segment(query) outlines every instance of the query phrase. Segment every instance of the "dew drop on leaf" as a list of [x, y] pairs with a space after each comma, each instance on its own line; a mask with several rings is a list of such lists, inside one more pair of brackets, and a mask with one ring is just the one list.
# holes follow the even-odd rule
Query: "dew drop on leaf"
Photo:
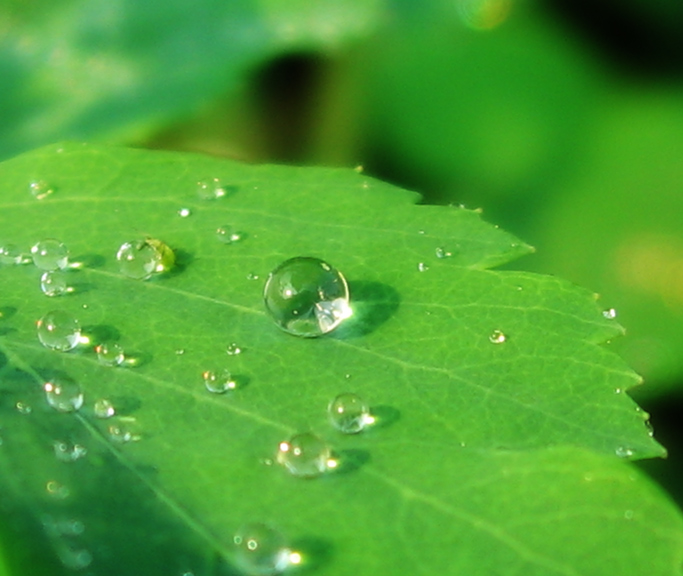
[[67, 268], [69, 261], [69, 251], [65, 244], [54, 238], [49, 238], [40, 241], [31, 247], [30, 251], [35, 266], [43, 270], [50, 271]]
[[15, 405], [16, 410], [21, 414], [22, 414], [26, 415], [31, 413], [32, 411], [32, 407], [24, 402], [20, 401], [18, 401]]
[[277, 455], [277, 462], [282, 465], [292, 474], [299, 477], [312, 478], [322, 474], [334, 467], [330, 449], [326, 442], [314, 434], [308, 432], [294, 435], [288, 441], [284, 441], [279, 444]]
[[370, 413], [368, 404], [358, 395], [351, 393], [343, 393], [335, 397], [328, 406], [328, 416], [331, 423], [336, 429], [345, 434], [355, 434], [360, 432], [374, 421]]
[[182, 208], [178, 210], [178, 215], [182, 218], [186, 218], [190, 216], [192, 212], [191, 211], [189, 208]]
[[506, 342], [507, 338], [505, 334], [501, 331], [499, 330], [494, 330], [490, 335], [488, 340], [492, 343], [497, 344], [501, 344], [505, 342]]
[[206, 388], [210, 393], [221, 394], [236, 388], [236, 382], [229, 371], [226, 369], [217, 371], [207, 370], [202, 373], [202, 377]]
[[243, 239], [243, 233], [234, 230], [232, 226], [228, 225], [219, 226], [216, 230], [216, 238], [224, 244], [228, 245], [236, 243]]
[[119, 366], [123, 364], [126, 358], [122, 347], [118, 344], [114, 342], [104, 342], [95, 347], [95, 349], [99, 364], [106, 366]]
[[215, 200], [224, 197], [227, 192], [225, 187], [223, 186], [218, 178], [213, 178], [205, 180], [197, 182], [197, 194], [200, 199], [205, 200]]
[[64, 500], [70, 495], [70, 491], [68, 487], [55, 480], [51, 480], [46, 483], [46, 491], [49, 496], [55, 499], [60, 500]]
[[81, 331], [80, 322], [68, 312], [59, 310], [46, 313], [37, 323], [37, 333], [39, 340], [43, 346], [49, 349], [60, 351], [69, 351], [76, 347], [80, 341], [81, 337]]
[[38, 200], [42, 200], [54, 193], [54, 188], [46, 182], [42, 180], [36, 180], [29, 183], [29, 192], [34, 198]]
[[261, 523], [249, 523], [242, 526], [235, 534], [233, 538], [235, 549], [235, 558], [240, 569], [250, 576], [272, 576], [284, 572], [291, 564], [290, 557], [292, 553], [283, 534], [278, 530], [268, 525]]
[[45, 271], [40, 279], [40, 286], [42, 291], [46, 296], [51, 297], [60, 296], [72, 291], [68, 284], [66, 274], [63, 270]]
[[83, 445], [72, 443], [65, 441], [55, 441], [53, 444], [54, 452], [57, 459], [63, 462], [72, 462], [81, 459], [87, 455], [87, 450]]
[[77, 382], [66, 378], [56, 378], [42, 385], [45, 393], [46, 400], [51, 407], [60, 412], [73, 412], [78, 410], [83, 406], [84, 397], [80, 387]]
[[121, 245], [116, 255], [121, 273], [130, 278], [141, 280], [146, 280], [153, 276], [170, 270], [175, 262], [175, 256], [172, 250], [165, 244], [159, 240], [150, 238], [126, 242]]
[[622, 446], [618, 446], [615, 451], [616, 455], [622, 458], [627, 458], [632, 457], [634, 453], [632, 449]]
[[267, 310], [277, 325], [284, 330], [297, 336], [306, 337], [315, 337], [328, 333], [338, 326], [345, 319], [351, 316], [348, 287], [345, 278], [339, 271], [320, 259], [309, 257], [295, 257], [284, 262], [272, 271], [267, 280], [264, 290], [264, 299]]
[[442, 259], [448, 258], [452, 256], [452, 253], [446, 250], [445, 248], [441, 247], [437, 247], [435, 250], [435, 254], [437, 258]]
[[96, 401], [93, 406], [93, 411], [96, 417], [101, 419], [105, 419], [113, 417], [116, 413], [115, 408], [111, 402], [107, 399], [102, 398]]
[[424, 272], [428, 270], [429, 270], [429, 266], [427, 264], [423, 262], [419, 262], [417, 266], [418, 271], [420, 272]]
[[17, 246], [10, 243], [0, 245], [0, 264], [11, 265], [19, 264], [23, 264], [27, 260]]
[[613, 308], [608, 309], [603, 311], [603, 316], [608, 319], [614, 319], [617, 317], [617, 313], [615, 309]]
[[139, 441], [142, 437], [141, 428], [136, 418], [125, 416], [120, 416], [115, 418], [108, 427], [107, 430], [109, 437], [114, 443], [122, 444]]
[[231, 356], [238, 355], [242, 353], [243, 353], [244, 349], [236, 343], [232, 342], [233, 343], [228, 344], [226, 348], [226, 353]]

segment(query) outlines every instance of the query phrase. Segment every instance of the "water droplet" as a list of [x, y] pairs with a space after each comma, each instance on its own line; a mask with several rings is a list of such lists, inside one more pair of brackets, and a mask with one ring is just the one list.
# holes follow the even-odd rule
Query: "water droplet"
[[252, 281], [257, 280], [259, 279], [259, 275], [254, 273], [250, 273], [247, 275], [247, 279]]
[[489, 337], [489, 341], [492, 343], [496, 344], [500, 344], [504, 343], [507, 339], [506, 335], [501, 331], [499, 330], [494, 330]]
[[330, 421], [335, 428], [341, 432], [347, 434], [354, 434], [360, 432], [368, 425], [373, 423], [374, 419], [370, 414], [369, 407], [365, 401], [358, 395], [351, 393], [344, 393], [335, 397], [330, 403], [328, 407], [328, 416]]
[[270, 526], [260, 523], [250, 523], [242, 526], [235, 534], [233, 538], [235, 549], [235, 558], [241, 570], [251, 576], [272, 576], [284, 572], [290, 565], [291, 551], [288, 546], [285, 538], [280, 531]]
[[277, 325], [284, 330], [295, 335], [305, 337], [315, 337], [328, 333], [353, 314], [349, 305], [348, 287], [344, 277], [340, 272], [322, 260], [310, 257], [297, 257], [288, 260], [279, 265], [269, 276], [264, 289], [264, 297], [266, 308]]
[[162, 273], [171, 269], [175, 262], [175, 256], [172, 250], [160, 240], [149, 238], [127, 242], [121, 245], [116, 255], [121, 273], [130, 278], [142, 280], [148, 279], [154, 275]]
[[46, 483], [46, 490], [49, 496], [61, 500], [65, 499], [69, 496], [70, 492], [68, 487], [54, 480], [51, 480]]
[[243, 233], [234, 230], [232, 226], [228, 225], [224, 225], [216, 228], [216, 238], [221, 242], [225, 244], [233, 244], [238, 242], [243, 239]]
[[136, 418], [132, 417], [118, 416], [115, 421], [110, 424], [107, 430], [110, 438], [113, 442], [121, 444], [138, 441], [142, 438], [141, 429]]
[[446, 250], [445, 248], [441, 247], [437, 247], [435, 250], [435, 254], [437, 258], [442, 259], [448, 258], [452, 256], [452, 253]]
[[419, 272], [424, 272], [428, 270], [429, 270], [429, 266], [425, 263], [423, 262], [419, 262], [417, 266]]
[[93, 411], [96, 417], [102, 419], [106, 419], [111, 417], [115, 415], [116, 411], [113, 405], [109, 400], [105, 399], [98, 399], [93, 406]]
[[95, 349], [99, 363], [106, 366], [119, 366], [123, 364], [126, 358], [122, 347], [118, 344], [114, 342], [107, 342], [97, 345]]
[[55, 455], [58, 460], [65, 462], [72, 462], [81, 459], [87, 455], [87, 450], [83, 445], [62, 441], [55, 441], [53, 444]]
[[419, 230], [418, 229], [418, 234], [421, 235], [425, 235], [425, 230], [421, 230], [423, 229]]
[[189, 208], [182, 208], [178, 210], [178, 214], [181, 218], [185, 218], [190, 216], [192, 212], [191, 211]]
[[78, 410], [83, 406], [84, 397], [79, 385], [74, 381], [67, 378], [59, 378], [45, 383], [43, 386], [47, 402], [51, 407], [60, 412], [73, 412]]
[[603, 311], [603, 316], [608, 319], [615, 319], [617, 315], [617, 311], [613, 308], [608, 309]]
[[215, 200], [224, 197], [227, 193], [227, 191], [218, 178], [213, 178], [197, 182], [197, 193], [200, 199], [205, 200]]
[[56, 239], [49, 238], [39, 242], [32, 246], [30, 251], [35, 266], [43, 270], [49, 271], [66, 268], [69, 263], [68, 257], [69, 253], [68, 249], [63, 243]]
[[622, 458], [627, 458], [631, 457], [634, 453], [635, 452], [631, 449], [623, 446], [618, 446], [615, 451], [616, 455]]
[[27, 260], [24, 255], [15, 244], [4, 244], [0, 246], [0, 263], [7, 265], [25, 264]]
[[75, 546], [74, 543], [66, 541], [60, 541], [55, 547], [57, 555], [62, 563], [67, 569], [74, 570], [82, 570], [88, 567], [92, 561], [92, 554], [86, 549]]
[[185, 349], [176, 349], [175, 352], [175, 354], [180, 356], [185, 354]]
[[632, 520], [634, 517], [634, 511], [632, 510], [625, 510], [624, 514], [624, 518], [627, 520]]
[[60, 310], [49, 312], [37, 322], [37, 335], [42, 345], [50, 349], [60, 351], [69, 351], [76, 347], [80, 341], [81, 337], [81, 329], [79, 321], [69, 313]]
[[217, 372], [208, 370], [202, 373], [202, 377], [204, 381], [206, 389], [210, 392], [218, 394], [221, 394], [236, 388], [236, 381], [228, 370], [224, 369]]
[[238, 355], [242, 353], [243, 353], [244, 349], [236, 343], [234, 342], [227, 345], [226, 350], [227, 354], [232, 356], [234, 355]]
[[278, 446], [277, 459], [278, 463], [286, 467], [291, 474], [300, 477], [310, 478], [318, 476], [324, 473], [329, 469], [333, 467], [330, 448], [322, 439], [312, 433], [303, 433], [292, 436], [290, 440], [282, 442]]
[[25, 414], [23, 415], [30, 414], [32, 411], [32, 407], [29, 405], [21, 401], [18, 401], [15, 405], [16, 410], [21, 414]]
[[36, 180], [29, 183], [29, 190], [31, 194], [34, 198], [38, 200], [42, 200], [48, 197], [54, 192], [54, 188], [46, 182], [42, 180]]
[[40, 285], [42, 292], [49, 297], [59, 296], [74, 291], [68, 285], [66, 273], [60, 270], [56, 270], [54, 271], [47, 271], [41, 276]]

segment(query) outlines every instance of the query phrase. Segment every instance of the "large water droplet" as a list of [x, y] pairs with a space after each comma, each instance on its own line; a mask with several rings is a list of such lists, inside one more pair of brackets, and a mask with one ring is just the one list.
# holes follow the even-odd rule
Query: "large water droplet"
[[235, 547], [235, 557], [240, 569], [250, 576], [272, 576], [284, 572], [291, 564], [290, 557], [292, 553], [287, 544], [285, 537], [276, 529], [263, 523], [251, 523], [243, 525], [235, 534], [233, 540]]
[[34, 263], [38, 268], [48, 271], [67, 268], [69, 262], [68, 258], [69, 254], [68, 248], [63, 243], [56, 239], [50, 238], [41, 241], [32, 246], [30, 251]]
[[133, 279], [145, 280], [156, 274], [162, 273], [171, 269], [175, 262], [175, 256], [173, 252], [166, 244], [159, 240], [150, 238], [127, 242], [120, 246], [116, 256], [122, 274]]
[[42, 345], [50, 349], [60, 351], [69, 351], [76, 347], [80, 341], [81, 337], [81, 331], [80, 322], [68, 312], [57, 310], [48, 313], [37, 322], [37, 335]]
[[87, 455], [87, 449], [82, 445], [64, 441], [56, 441], [53, 443], [54, 453], [58, 460], [65, 462], [72, 462], [81, 459]]
[[324, 440], [312, 433], [301, 433], [291, 437], [289, 441], [284, 441], [279, 444], [277, 455], [277, 462], [286, 467], [291, 474], [300, 477], [311, 478], [321, 475], [334, 466], [330, 448]]
[[227, 191], [218, 178], [213, 178], [197, 182], [197, 194], [201, 200], [215, 200], [224, 197], [227, 193]]
[[45, 383], [43, 387], [46, 399], [49, 405], [56, 410], [60, 412], [73, 412], [78, 410], [83, 406], [84, 397], [80, 387], [76, 382], [67, 378], [56, 378], [51, 381]]
[[339, 271], [320, 259], [309, 257], [297, 257], [288, 260], [279, 265], [269, 276], [264, 289], [264, 297], [266, 308], [278, 326], [289, 333], [304, 337], [315, 337], [330, 332], [352, 314], [349, 304], [348, 286], [344, 277]]
[[36, 180], [29, 183], [29, 191], [32, 196], [38, 200], [42, 200], [48, 197], [54, 192], [54, 188], [46, 182], [42, 180]]
[[232, 226], [228, 225], [224, 225], [216, 228], [216, 238], [221, 242], [225, 244], [233, 244], [238, 242], [243, 239], [243, 233], [235, 230]]
[[107, 399], [98, 399], [93, 406], [93, 411], [96, 417], [101, 419], [105, 419], [113, 417], [116, 413], [115, 408], [111, 402]]
[[502, 331], [498, 330], [494, 330], [490, 335], [488, 340], [492, 343], [496, 344], [500, 344], [504, 343], [507, 339], [507, 337]]
[[209, 370], [202, 373], [202, 377], [206, 388], [210, 393], [221, 394], [236, 388], [236, 382], [229, 371], [226, 369], [214, 371]]
[[368, 425], [373, 423], [374, 419], [370, 414], [369, 405], [359, 396], [352, 393], [344, 393], [335, 397], [330, 403], [328, 407], [328, 416], [330, 421], [335, 428], [341, 432], [347, 434], [355, 434], [361, 431]]
[[124, 416], [119, 416], [109, 425], [107, 429], [109, 437], [113, 442], [121, 444], [139, 441], [142, 437], [141, 428], [136, 418]]
[[68, 285], [66, 273], [61, 270], [56, 270], [54, 271], [47, 271], [41, 276], [40, 285], [42, 292], [49, 297], [53, 297], [63, 295], [74, 290]]
[[123, 348], [118, 344], [114, 342], [105, 342], [98, 345], [95, 349], [99, 363], [105, 366], [119, 366], [123, 364], [125, 360], [125, 356]]

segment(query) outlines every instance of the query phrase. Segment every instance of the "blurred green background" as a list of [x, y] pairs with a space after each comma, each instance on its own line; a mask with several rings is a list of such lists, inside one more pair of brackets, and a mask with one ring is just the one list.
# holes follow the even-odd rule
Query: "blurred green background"
[[645, 377], [645, 385], [631, 392], [651, 414], [657, 437], [671, 451], [669, 461], [641, 463], [683, 504], [683, 443], [679, 424], [683, 411], [683, 2], [670, 0], [238, 0], [4, 0], [0, 6], [0, 160], [59, 139], [95, 140], [144, 147], [194, 151], [250, 161], [363, 167], [367, 174], [422, 192], [426, 203], [457, 204], [484, 209], [484, 217], [537, 247], [537, 253], [511, 266], [561, 276], [598, 292], [605, 309], [615, 308], [628, 336], [609, 344]]

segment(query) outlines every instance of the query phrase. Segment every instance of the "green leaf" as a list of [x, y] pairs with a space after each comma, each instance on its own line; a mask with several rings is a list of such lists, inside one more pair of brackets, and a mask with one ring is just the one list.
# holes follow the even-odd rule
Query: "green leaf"
[[[327, 574], [369, 573], [518, 574], [680, 574], [683, 521], [675, 506], [653, 485], [616, 456], [651, 457], [665, 453], [647, 431], [646, 416], [624, 392], [640, 379], [599, 343], [622, 332], [614, 320], [601, 314], [592, 294], [553, 277], [486, 269], [528, 252], [529, 247], [465, 209], [415, 205], [419, 197], [348, 170], [255, 166], [195, 156], [68, 144], [38, 150], [0, 165], [3, 236], [26, 251], [37, 240], [55, 236], [67, 244], [81, 268], [66, 271], [72, 293], [49, 299], [39, 291], [40, 272], [32, 266], [4, 266], [0, 334], [3, 437], [0, 478], [8, 491], [23, 494], [28, 513], [48, 519], [47, 537], [67, 567], [79, 550], [90, 550], [94, 573], [109, 574], [111, 554], [118, 555], [117, 572], [176, 573], [215, 574], [232, 564], [231, 534], [245, 521], [266, 521], [283, 529], [311, 567]], [[268, 271], [292, 256], [318, 256], [340, 269], [349, 281], [354, 315], [333, 333], [318, 339], [301, 339], [279, 330], [265, 312], [261, 294]], [[265, 464], [291, 434], [309, 430], [328, 440], [341, 469], [310, 481], [292, 476], [281, 466]], [[163, 241], [176, 252], [176, 268], [143, 283], [120, 275], [114, 255], [121, 243], [146, 235]], [[54, 308], [76, 314], [92, 342], [66, 354], [47, 350], [36, 340], [35, 321]], [[326, 405], [337, 393], [360, 393], [370, 404], [378, 423], [355, 437], [337, 434], [327, 422]], [[40, 384], [55, 375], [81, 384], [87, 402], [77, 414], [58, 414], [47, 405]], [[128, 422], [96, 419], [92, 405], [99, 398], [111, 399], [121, 418], [135, 418], [141, 438], [125, 445], [112, 440], [108, 427]], [[105, 338], [117, 340], [139, 362], [137, 366], [109, 367], [99, 364], [91, 346]], [[227, 367], [241, 386], [224, 396], [206, 392], [202, 372]], [[89, 454], [74, 462], [57, 461], [54, 441], [84, 445]], [[81, 518], [88, 529], [76, 537], [54, 532], [53, 524], [63, 516]], [[200, 200], [196, 182], [217, 178], [228, 192], [222, 199]], [[216, 228], [227, 224], [243, 238], [228, 246], [216, 240]], [[53, 193], [39, 201], [30, 194], [29, 182], [41, 180]], [[225, 354], [232, 342], [241, 347], [241, 354]], [[142, 539], [144, 550], [129, 544]]]

